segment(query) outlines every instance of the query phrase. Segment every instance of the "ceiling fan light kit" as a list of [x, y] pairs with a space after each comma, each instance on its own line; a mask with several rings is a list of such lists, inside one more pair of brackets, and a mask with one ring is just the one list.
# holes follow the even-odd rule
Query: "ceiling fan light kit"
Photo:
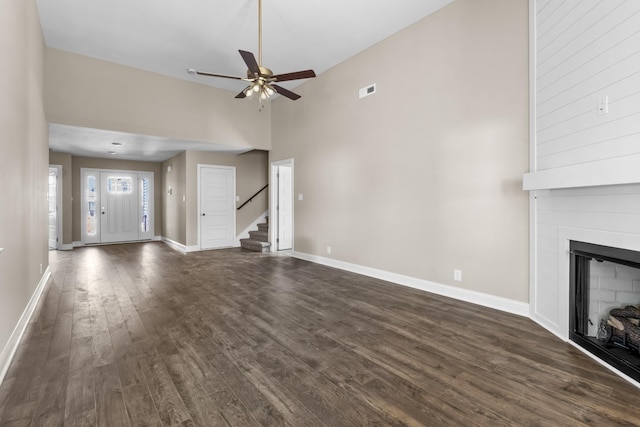
[[270, 69], [262, 66], [262, 0], [258, 0], [258, 61], [256, 61], [254, 54], [248, 51], [238, 50], [248, 68], [246, 78], [195, 70], [190, 68], [186, 71], [191, 74], [213, 77], [232, 79], [245, 81], [250, 84], [238, 94], [234, 97], [238, 99], [256, 97], [260, 103], [268, 99], [276, 93], [292, 100], [298, 100], [301, 96], [276, 84], [278, 82], [289, 81], [316, 77], [315, 73], [312, 69], [307, 70], [275, 75]]

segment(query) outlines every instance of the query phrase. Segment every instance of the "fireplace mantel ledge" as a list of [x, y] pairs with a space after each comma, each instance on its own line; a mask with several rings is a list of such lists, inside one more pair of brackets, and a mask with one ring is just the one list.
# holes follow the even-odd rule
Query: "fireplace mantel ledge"
[[529, 173], [523, 175], [523, 189], [528, 191], [599, 186], [640, 183], [640, 153], [626, 156], [557, 168]]

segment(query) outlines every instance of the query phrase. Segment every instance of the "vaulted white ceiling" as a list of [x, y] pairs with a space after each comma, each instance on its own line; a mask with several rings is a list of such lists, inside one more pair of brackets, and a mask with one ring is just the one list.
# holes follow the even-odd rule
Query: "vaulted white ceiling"
[[[189, 75], [185, 69], [192, 68], [224, 74], [243, 76], [247, 69], [238, 53], [240, 49], [258, 53], [258, 0], [36, 0], [47, 46], [170, 76], [193, 81], [237, 92], [243, 89], [245, 82], [207, 77]], [[319, 74], [443, 7], [454, 0], [263, 0], [263, 64], [278, 74], [312, 68]], [[292, 89], [297, 82], [281, 84]]]

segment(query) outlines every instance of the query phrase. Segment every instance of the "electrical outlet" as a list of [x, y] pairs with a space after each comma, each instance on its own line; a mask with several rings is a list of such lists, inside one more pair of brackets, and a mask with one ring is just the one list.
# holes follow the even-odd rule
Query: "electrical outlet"
[[327, 246], [326, 250], [327, 254], [331, 254], [331, 246]]
[[460, 270], [454, 269], [454, 280], [457, 281], [462, 281], [462, 271]]

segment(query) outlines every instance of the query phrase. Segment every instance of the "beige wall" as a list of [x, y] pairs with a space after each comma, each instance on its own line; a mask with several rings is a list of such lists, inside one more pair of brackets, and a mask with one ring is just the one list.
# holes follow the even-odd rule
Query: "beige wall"
[[[162, 163], [162, 195], [164, 214], [163, 219], [162, 236], [186, 246], [186, 202], [183, 202], [182, 196], [186, 194], [186, 152], [183, 152]], [[173, 193], [168, 194], [169, 187]], [[172, 171], [167, 171], [170, 166]]]
[[[327, 257], [519, 301], [528, 301], [528, 196], [521, 189], [521, 177], [528, 169], [528, 5], [526, 0], [458, 0], [438, 12], [326, 72], [298, 88], [302, 98], [294, 103], [280, 98], [272, 104], [272, 148], [270, 161], [295, 158], [295, 192], [304, 194], [304, 200], [295, 202], [295, 251]], [[377, 94], [358, 100], [358, 89], [377, 82]], [[463, 282], [453, 282], [453, 269], [463, 270]], [[327, 255], [326, 246], [332, 246], [332, 255]]]
[[163, 218], [162, 195], [162, 176], [160, 163], [131, 161], [97, 158], [91, 158], [72, 156], [72, 195], [73, 199], [72, 208], [73, 217], [72, 221], [73, 237], [73, 241], [81, 241], [81, 197], [80, 193], [81, 189], [81, 168], [88, 168], [110, 170], [143, 171], [154, 173], [154, 234], [159, 237], [162, 230]]
[[2, 207], [0, 211], [0, 246], [5, 250], [0, 256], [0, 359], [5, 357], [8, 341], [42, 276], [41, 271], [48, 267], [47, 232], [47, 205], [46, 201], [48, 166], [47, 129], [43, 106], [43, 78], [44, 44], [36, 7], [34, 0], [13, 0], [0, 2], [0, 100], [0, 180], [3, 184]]
[[49, 154], [49, 165], [62, 165], [62, 244], [69, 245], [73, 243], [72, 233], [73, 227], [72, 192], [72, 156], [69, 154], [50, 151]]
[[[186, 246], [196, 246], [198, 241], [197, 228], [198, 217], [197, 206], [197, 164], [224, 166], [234, 166], [236, 170], [236, 194], [241, 198], [237, 205], [238, 207], [268, 182], [268, 155], [265, 151], [257, 150], [238, 155], [233, 155], [205, 152], [186, 151]], [[267, 191], [264, 191], [250, 203], [237, 212], [236, 223], [236, 236], [240, 233], [268, 209], [267, 204]]]
[[270, 108], [259, 111], [255, 102], [244, 102], [234, 98], [236, 93], [128, 67], [47, 47], [46, 52], [46, 112], [48, 121], [52, 123], [164, 137], [181, 140], [220, 143], [240, 147], [270, 149]]

